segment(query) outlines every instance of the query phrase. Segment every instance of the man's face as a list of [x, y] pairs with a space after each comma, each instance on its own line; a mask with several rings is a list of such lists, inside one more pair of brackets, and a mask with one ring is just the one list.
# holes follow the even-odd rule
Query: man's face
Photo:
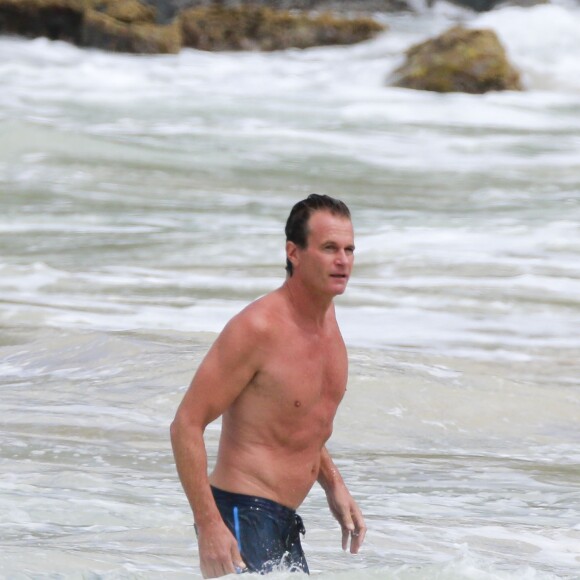
[[306, 285], [314, 291], [333, 296], [342, 294], [345, 290], [352, 270], [354, 259], [354, 236], [353, 227], [350, 219], [340, 216], [334, 215], [328, 211], [322, 210], [313, 213], [310, 217], [308, 224], [307, 248], [297, 248], [298, 263], [296, 267], [296, 274], [300, 276]]

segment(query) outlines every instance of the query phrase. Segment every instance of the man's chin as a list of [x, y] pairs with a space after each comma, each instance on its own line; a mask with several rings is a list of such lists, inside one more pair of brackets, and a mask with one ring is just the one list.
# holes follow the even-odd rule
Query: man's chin
[[341, 286], [336, 285], [333, 289], [334, 296], [335, 295], [341, 295], [346, 291], [347, 283], [349, 281], [345, 281]]

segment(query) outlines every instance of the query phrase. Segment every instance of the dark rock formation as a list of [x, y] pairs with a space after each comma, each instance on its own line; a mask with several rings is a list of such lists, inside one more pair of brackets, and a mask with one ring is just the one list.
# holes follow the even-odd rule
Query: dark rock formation
[[348, 19], [335, 17], [329, 14], [310, 16], [256, 6], [240, 6], [232, 9], [217, 5], [194, 8], [185, 11], [166, 25], [162, 24], [154, 7], [141, 0], [0, 0], [0, 33], [18, 34], [29, 37], [44, 36], [54, 40], [65, 40], [84, 47], [92, 47], [115, 51], [141, 53], [176, 53], [184, 46], [210, 50], [230, 50], [253, 49], [267, 50], [333, 44], [348, 44], [367, 39], [385, 28], [369, 18]]
[[0, 0], [0, 33], [15, 34], [32, 38], [40, 36], [44, 36], [53, 40], [63, 40], [77, 44], [80, 43], [82, 24], [84, 16], [84, 6], [82, 0]]
[[55, 40], [63, 40], [85, 47], [93, 47], [125, 52], [148, 53], [175, 53], [181, 49], [181, 32], [178, 23], [166, 26], [155, 25], [156, 15], [154, 8], [137, 0], [0, 0], [0, 33], [16, 34], [31, 37], [43, 36]]
[[369, 38], [384, 30], [383, 26], [368, 18], [347, 19], [334, 17], [329, 13], [313, 16], [255, 6], [232, 8], [212, 6], [186, 9], [179, 17], [182, 23], [183, 41], [184, 46], [205, 50], [277, 50], [291, 47], [304, 48], [314, 46], [337, 44], [352, 44]]
[[400, 87], [441, 92], [461, 92], [479, 94], [490, 91], [509, 90], [522, 90], [519, 73], [508, 61], [503, 47], [492, 30], [470, 30], [457, 25], [440, 36], [412, 47], [407, 52], [406, 62], [393, 73], [392, 85]]

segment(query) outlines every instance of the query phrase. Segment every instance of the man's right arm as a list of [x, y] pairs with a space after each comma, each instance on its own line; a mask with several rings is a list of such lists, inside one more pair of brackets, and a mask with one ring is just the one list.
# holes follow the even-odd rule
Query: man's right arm
[[260, 334], [250, 316], [237, 315], [226, 327], [214, 344], [199, 367], [171, 425], [171, 440], [178, 474], [192, 510], [197, 529], [201, 572], [206, 579], [236, 572], [235, 567], [245, 567], [239, 552], [236, 540], [222, 520], [212, 495], [207, 473], [207, 456], [203, 436], [206, 426], [222, 414], [235, 400], [249, 383], [259, 367], [257, 356], [261, 349], [257, 347], [260, 340]]
[[188, 423], [178, 414], [171, 427], [171, 440], [178, 474], [194, 515], [199, 548], [200, 566], [204, 578], [214, 578], [235, 572], [235, 567], [245, 567], [237, 546], [237, 542], [223, 522], [212, 495], [207, 476], [207, 457], [203, 437], [203, 430]]

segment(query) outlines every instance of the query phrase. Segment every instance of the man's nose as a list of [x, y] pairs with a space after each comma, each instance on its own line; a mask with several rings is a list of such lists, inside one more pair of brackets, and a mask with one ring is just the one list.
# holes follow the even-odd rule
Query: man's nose
[[336, 263], [343, 264], [347, 263], [348, 258], [345, 250], [339, 250], [336, 255]]

